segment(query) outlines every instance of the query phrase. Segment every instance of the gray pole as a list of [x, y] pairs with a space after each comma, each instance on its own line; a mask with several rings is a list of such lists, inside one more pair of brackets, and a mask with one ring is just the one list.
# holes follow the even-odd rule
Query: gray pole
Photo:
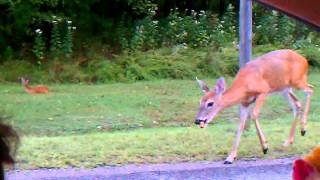
[[240, 0], [240, 6], [239, 25], [239, 34], [240, 38], [239, 49], [239, 66], [242, 67], [251, 59], [252, 36], [252, 0]]

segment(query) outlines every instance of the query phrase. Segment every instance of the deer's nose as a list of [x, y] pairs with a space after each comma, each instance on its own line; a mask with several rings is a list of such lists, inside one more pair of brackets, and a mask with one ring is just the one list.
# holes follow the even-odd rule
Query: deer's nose
[[196, 119], [194, 123], [197, 125], [198, 125], [202, 122], [207, 123], [207, 119], [204, 120], [200, 119]]
[[199, 125], [201, 121], [205, 121], [204, 120], [198, 119], [196, 119], [194, 123], [197, 125]]

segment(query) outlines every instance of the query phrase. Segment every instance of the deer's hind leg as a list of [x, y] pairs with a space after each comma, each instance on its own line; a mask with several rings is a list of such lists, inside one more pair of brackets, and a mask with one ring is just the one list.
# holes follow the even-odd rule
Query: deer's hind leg
[[291, 107], [293, 114], [293, 119], [291, 123], [291, 126], [288, 138], [284, 143], [284, 144], [282, 145], [287, 146], [293, 143], [294, 139], [294, 137], [296, 126], [298, 114], [301, 107], [301, 103], [299, 101], [293, 93], [291, 89], [286, 89], [283, 93], [283, 95], [288, 101]]
[[301, 135], [304, 136], [306, 132], [307, 116], [309, 111], [311, 99], [311, 97], [313, 93], [312, 86], [308, 85], [306, 85], [303, 89], [303, 90], [305, 93], [306, 100], [304, 109], [303, 113], [301, 117], [301, 123], [300, 121], [301, 129]]
[[308, 84], [306, 80], [306, 75], [305, 75], [302, 81], [299, 82], [295, 84], [294, 88], [299, 89], [304, 91], [305, 95], [305, 105], [304, 110], [302, 114], [300, 122], [301, 130], [301, 134], [303, 137], [306, 133], [307, 116], [309, 111], [311, 99], [311, 97], [313, 93], [312, 85]]

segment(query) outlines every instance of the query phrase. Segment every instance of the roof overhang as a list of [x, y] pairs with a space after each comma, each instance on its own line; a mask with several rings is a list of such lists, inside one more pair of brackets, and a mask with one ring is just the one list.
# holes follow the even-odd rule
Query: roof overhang
[[257, 2], [284, 13], [292, 17], [312, 26], [312, 27], [316, 28], [316, 30], [320, 31], [320, 0], [254, 0]]

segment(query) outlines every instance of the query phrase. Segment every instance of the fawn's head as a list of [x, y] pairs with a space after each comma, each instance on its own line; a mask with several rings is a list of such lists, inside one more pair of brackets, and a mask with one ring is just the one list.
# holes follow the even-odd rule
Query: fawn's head
[[29, 81], [28, 79], [24, 79], [22, 76], [21, 81], [22, 85], [28, 85]]
[[200, 88], [204, 94], [201, 98], [200, 100], [199, 111], [195, 119], [195, 124], [199, 125], [200, 128], [204, 128], [217, 114], [221, 109], [221, 108], [218, 104], [220, 103], [218, 103], [221, 98], [223, 91], [224, 93], [225, 87], [225, 82], [223, 77], [222, 77], [217, 80], [215, 85], [211, 91], [206, 84], [201, 80], [197, 79]]

